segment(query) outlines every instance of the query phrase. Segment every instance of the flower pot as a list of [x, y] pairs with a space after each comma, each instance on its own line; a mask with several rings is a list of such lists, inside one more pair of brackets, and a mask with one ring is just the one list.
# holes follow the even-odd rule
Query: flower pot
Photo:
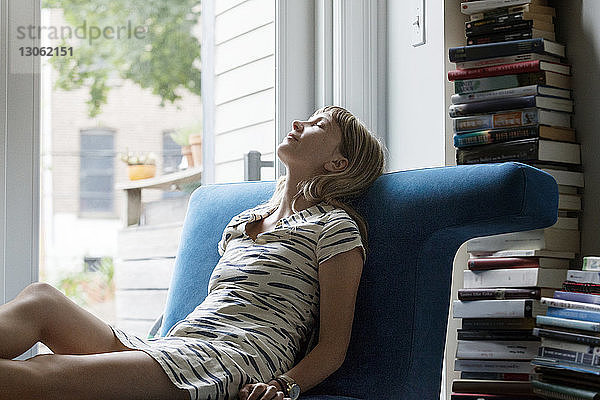
[[189, 136], [189, 141], [192, 153], [193, 159], [193, 165], [196, 167], [202, 167], [202, 136], [203, 135], [199, 134]]
[[181, 151], [182, 155], [186, 157], [188, 168], [190, 168], [194, 166], [194, 162], [192, 154], [192, 150], [190, 145], [185, 145], [187, 146], [182, 146]]
[[130, 180], [135, 180], [146, 179], [154, 177], [156, 173], [156, 166], [149, 164], [145, 164], [141, 165], [128, 165], [128, 172]]

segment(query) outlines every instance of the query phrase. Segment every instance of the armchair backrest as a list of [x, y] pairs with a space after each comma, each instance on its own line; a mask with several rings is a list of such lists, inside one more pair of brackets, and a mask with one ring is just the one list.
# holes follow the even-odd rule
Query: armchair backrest
[[[520, 163], [502, 163], [412, 170], [385, 174], [354, 204], [358, 212], [366, 218], [369, 231], [368, 253], [359, 289], [351, 341], [345, 362], [340, 369], [310, 392], [315, 394], [342, 395], [366, 399], [435, 399], [439, 395], [449, 302], [453, 259], [460, 245], [470, 238], [508, 232], [542, 228], [553, 224], [557, 217], [558, 194], [555, 180], [544, 172]], [[161, 332], [165, 334], [172, 325], [192, 311], [206, 296], [208, 279], [218, 260], [217, 245], [224, 227], [234, 215], [267, 200], [274, 189], [274, 182], [202, 186], [195, 191], [190, 200]]]

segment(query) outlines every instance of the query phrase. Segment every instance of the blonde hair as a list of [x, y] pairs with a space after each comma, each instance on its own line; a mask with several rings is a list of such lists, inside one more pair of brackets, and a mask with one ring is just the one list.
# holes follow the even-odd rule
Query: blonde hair
[[[367, 244], [367, 227], [363, 217], [349, 205], [349, 201], [363, 193], [384, 171], [384, 151], [383, 146], [380, 142], [359, 119], [342, 107], [334, 106], [327, 106], [316, 111], [313, 115], [321, 113], [329, 113], [341, 131], [341, 140], [339, 146], [339, 151], [348, 161], [348, 165], [343, 171], [320, 174], [298, 184], [298, 193], [293, 197], [292, 208], [296, 213], [295, 202], [302, 195], [311, 205], [323, 202], [346, 211], [357, 223], [365, 249]], [[278, 206], [282, 201], [286, 178], [282, 177], [278, 181], [275, 191], [268, 203]]]

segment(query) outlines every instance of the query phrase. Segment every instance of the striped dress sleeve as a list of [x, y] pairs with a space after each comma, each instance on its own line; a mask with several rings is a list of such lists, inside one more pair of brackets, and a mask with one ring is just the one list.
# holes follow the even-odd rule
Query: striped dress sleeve
[[358, 227], [355, 221], [344, 211], [340, 210], [336, 212], [333, 212], [327, 221], [317, 241], [316, 251], [317, 261], [319, 265], [338, 254], [349, 251], [359, 246], [364, 260], [365, 258], [365, 252]]

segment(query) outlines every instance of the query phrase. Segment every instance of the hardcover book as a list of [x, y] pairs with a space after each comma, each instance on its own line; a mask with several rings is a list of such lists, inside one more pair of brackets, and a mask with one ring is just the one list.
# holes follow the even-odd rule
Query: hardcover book
[[600, 296], [591, 294], [573, 292], [559, 291], [555, 291], [553, 298], [558, 299], [583, 303], [595, 304], [600, 306]]
[[480, 393], [506, 395], [528, 395], [532, 394], [532, 388], [529, 382], [500, 381], [482, 380], [454, 380], [452, 384], [452, 391], [460, 393]]
[[462, 329], [471, 330], [495, 330], [518, 329], [534, 329], [536, 322], [536, 318], [462, 318], [461, 323]]
[[585, 321], [566, 318], [558, 317], [547, 316], [536, 316], [536, 323], [540, 325], [553, 327], [557, 327], [571, 329], [593, 332], [600, 332], [600, 323], [598, 322]]
[[461, 117], [453, 119], [454, 131], [456, 133], [490, 129], [507, 128], [526, 126], [546, 125], [551, 126], [567, 128], [571, 128], [571, 115], [567, 113], [563, 113], [534, 108], [510, 111], [501, 111], [493, 113], [466, 117]]
[[470, 15], [475, 13], [479, 13], [504, 7], [510, 7], [526, 5], [532, 2], [530, 0], [481, 0], [477, 1], [473, 1], [465, 2], [461, 3], [461, 12], [464, 14]]
[[449, 60], [454, 63], [477, 60], [494, 57], [514, 56], [519, 54], [534, 53], [546, 54], [558, 57], [565, 57], [565, 46], [555, 42], [539, 38], [531, 39], [470, 46], [453, 47], [449, 49]]
[[532, 330], [528, 329], [524, 330], [469, 330], [459, 329], [457, 332], [457, 336], [458, 340], [477, 340], [500, 341], [540, 341], [540, 337], [532, 335]]
[[600, 322], [600, 312], [584, 310], [579, 310], [564, 308], [548, 307], [547, 316], [557, 317], [562, 318], [593, 322]]
[[489, 66], [494, 66], [515, 63], [525, 61], [542, 60], [556, 63], [560, 63], [560, 58], [544, 54], [532, 53], [524, 53], [526, 54], [513, 55], [498, 57], [494, 56], [487, 58], [472, 61], [462, 62], [456, 62], [456, 69], [466, 69], [479, 68]]
[[582, 269], [585, 271], [600, 271], [600, 257], [590, 256], [585, 256], [587, 257], [583, 257], [583, 265]]
[[545, 71], [535, 72], [507, 75], [492, 76], [484, 78], [479, 78], [460, 80], [454, 80], [455, 92], [460, 94], [480, 92], [532, 85], [546, 85], [564, 89], [571, 89], [571, 84], [570, 77], [565, 75]]
[[600, 311], [600, 305], [598, 304], [582, 302], [577, 301], [567, 300], [557, 298], [541, 297], [541, 304], [552, 307], [563, 308], [577, 309], [595, 311]]
[[482, 271], [474, 271], [466, 270], [463, 272], [464, 284], [464, 288], [488, 288], [505, 287], [509, 288], [514, 287], [532, 287], [561, 288], [566, 275], [566, 271], [562, 269], [523, 268], [521, 269], [501, 269]]
[[583, 283], [587, 283], [600, 284], [600, 271], [596, 271], [568, 270], [567, 275], [567, 280], [572, 282]]
[[561, 141], [575, 142], [575, 133], [572, 129], [552, 127], [541, 125], [536, 126], [531, 126], [508, 128], [493, 129], [462, 133], [458, 133], [453, 136], [454, 146], [458, 148], [505, 142], [530, 138], [538, 138]]
[[517, 40], [522, 40], [534, 38], [541, 38], [554, 41], [556, 37], [554, 32], [536, 29], [528, 29], [526, 30], [514, 31], [503, 33], [493, 33], [467, 37], [467, 46], [503, 42]]
[[[580, 164], [580, 145], [572, 143], [550, 141], [536, 138], [490, 144], [488, 145], [457, 149], [456, 156], [458, 165], [483, 163], [512, 161], [529, 162], [548, 162], [570, 164]], [[560, 251], [569, 251], [576, 252], [580, 251], [573, 248], [570, 250], [557, 250]]]
[[538, 354], [539, 342], [535, 341], [473, 341], [459, 340], [457, 347], [456, 357], [460, 359], [490, 359], [513, 360], [531, 360]]
[[495, 15], [485, 19], [473, 20], [465, 22], [465, 31], [471, 31], [474, 29], [480, 28], [485, 26], [501, 24], [507, 24], [513, 22], [527, 20], [536, 20], [550, 24], [553, 24], [553, 17], [550, 15], [538, 14], [527, 11], [521, 11], [512, 13], [506, 13]]
[[473, 360], [455, 359], [454, 371], [479, 372], [501, 372], [522, 373], [529, 374], [533, 373], [534, 368], [529, 361], [517, 361], [495, 360]]
[[549, 397], [553, 399], [586, 400], [600, 400], [600, 395], [598, 392], [582, 389], [570, 386], [560, 385], [552, 383], [544, 382], [537, 380], [532, 380], [531, 383], [534, 393]]
[[555, 88], [547, 86], [537, 85], [530, 85], [527, 86], [489, 91], [464, 94], [455, 94], [451, 96], [451, 100], [452, 104], [462, 104], [466, 103], [500, 99], [524, 96], [539, 95], [569, 99], [571, 98], [571, 91], [569, 90]]
[[561, 331], [541, 328], [534, 328], [531, 335], [537, 336], [541, 338], [548, 338], [556, 340], [584, 344], [590, 346], [600, 346], [600, 337], [581, 334], [570, 333]]
[[463, 301], [484, 300], [524, 299], [539, 299], [543, 296], [552, 295], [554, 294], [554, 289], [546, 288], [492, 288], [488, 289], [458, 289], [458, 299]]
[[490, 251], [516, 249], [531, 249], [535, 248], [562, 251], [568, 251], [577, 252], [580, 246], [580, 231], [566, 230], [551, 228], [545, 229], [541, 229], [488, 236], [475, 238], [468, 241], [466, 246], [467, 252]]
[[485, 300], [467, 301], [457, 300], [453, 301], [453, 318], [517, 318], [534, 317], [546, 312], [547, 306], [542, 305], [539, 300], [525, 299], [506, 299], [502, 300]]
[[511, 74], [518, 74], [531, 72], [548, 71], [564, 75], [571, 75], [571, 65], [556, 63], [538, 60], [532, 61], [525, 61], [514, 63], [495, 66], [487, 66], [478, 68], [466, 69], [459, 69], [448, 72], [448, 80], [468, 79], [488, 77]]
[[477, 21], [499, 17], [505, 17], [511, 14], [529, 12], [531, 5], [522, 5], [518, 6], [503, 7], [490, 10], [484, 12], [480, 12], [471, 14], [469, 18], [471, 22]]
[[584, 176], [582, 172], [575, 171], [561, 170], [557, 169], [540, 167], [543, 171], [549, 174], [556, 180], [558, 185], [564, 185], [580, 187], [584, 187]]
[[505, 250], [495, 251], [471, 252], [471, 256], [478, 257], [545, 257], [558, 258], [573, 259], [576, 255], [572, 252], [561, 252], [545, 250], [535, 249], [525, 249], [521, 250]]
[[506, 110], [511, 110], [535, 107], [542, 109], [571, 113], [573, 110], [573, 102], [572, 100], [543, 96], [523, 96], [521, 97], [512, 97], [500, 99], [492, 99], [483, 101], [460, 104], [454, 104], [449, 107], [449, 116], [453, 118], [485, 113], [496, 112]]
[[568, 269], [570, 264], [569, 260], [565, 259], [541, 257], [485, 257], [475, 258], [476, 257], [468, 259], [467, 264], [469, 270], [484, 270], [504, 268], [539, 268], [562, 269]]

